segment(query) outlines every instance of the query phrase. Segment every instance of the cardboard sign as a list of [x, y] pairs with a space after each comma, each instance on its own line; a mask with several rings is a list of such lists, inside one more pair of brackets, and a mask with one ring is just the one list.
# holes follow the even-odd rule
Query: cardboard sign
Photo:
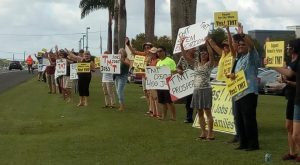
[[284, 63], [284, 41], [274, 41], [272, 42], [266, 42], [266, 50], [267, 67], [283, 67]]
[[98, 69], [100, 68], [100, 61], [101, 57], [95, 57], [94, 62], [95, 64], [95, 68]]
[[179, 99], [189, 95], [193, 93], [194, 89], [194, 76], [195, 72], [193, 70], [189, 69], [188, 69], [184, 71], [182, 75], [178, 74], [178, 73], [173, 75], [168, 79], [167, 80], [169, 86], [171, 98], [173, 102]]
[[90, 71], [90, 63], [77, 63], [77, 73], [89, 73]]
[[100, 69], [101, 73], [107, 73], [120, 74], [121, 55], [119, 54], [104, 54], [101, 56], [100, 65]]
[[145, 82], [146, 86], [146, 89], [160, 89], [167, 90], [169, 89], [167, 84], [166, 79], [167, 77], [171, 76], [171, 72], [169, 68], [167, 67], [162, 67], [148, 66], [145, 68], [146, 78]]
[[67, 68], [67, 63], [66, 59], [57, 59], [56, 62], [56, 69], [55, 67], [56, 75], [59, 76], [66, 75], [66, 70], [67, 72], [66, 66]]
[[237, 11], [233, 11], [231, 12], [215, 12], [214, 15], [214, 23], [215, 27], [225, 27], [223, 26], [237, 27], [238, 25], [238, 13]]
[[45, 58], [42, 58], [42, 64], [45, 66], [49, 66], [50, 64], [50, 63], [49, 59]]
[[224, 57], [223, 66], [223, 74], [225, 75], [229, 75], [231, 72], [233, 64], [233, 58], [231, 55], [229, 58], [229, 56], [225, 58]]
[[229, 78], [230, 79], [226, 79], [226, 85], [228, 89], [230, 95], [233, 96], [234, 96], [243, 91], [247, 89], [248, 87], [247, 80], [246, 82], [245, 74], [243, 70], [240, 71], [235, 74], [235, 79], [233, 80]]
[[184, 50], [187, 50], [198, 46], [205, 43], [205, 38], [207, 35], [209, 31], [210, 26], [208, 23], [204, 22], [195, 24], [185, 27], [179, 29], [178, 32], [177, 38], [175, 44], [173, 54], [175, 54], [181, 52], [180, 42], [180, 38], [186, 38], [183, 43]]
[[70, 78], [71, 80], [76, 79], [78, 79], [77, 68], [77, 63], [73, 63], [75, 64], [70, 64]]
[[[212, 93], [213, 91], [212, 100], [212, 114], [214, 121], [213, 130], [216, 131], [231, 134], [236, 134], [235, 128], [233, 115], [232, 112], [232, 104], [231, 97], [225, 85], [226, 84], [212, 84]], [[193, 125], [193, 127], [200, 128], [198, 115], [196, 115]]]
[[145, 67], [145, 56], [135, 55], [133, 65], [133, 67], [141, 69], [144, 69]]

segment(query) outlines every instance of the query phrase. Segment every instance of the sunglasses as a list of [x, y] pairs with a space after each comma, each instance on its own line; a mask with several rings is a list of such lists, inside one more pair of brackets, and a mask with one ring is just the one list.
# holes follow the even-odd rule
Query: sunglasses
[[238, 44], [238, 46], [246, 46], [246, 44]]

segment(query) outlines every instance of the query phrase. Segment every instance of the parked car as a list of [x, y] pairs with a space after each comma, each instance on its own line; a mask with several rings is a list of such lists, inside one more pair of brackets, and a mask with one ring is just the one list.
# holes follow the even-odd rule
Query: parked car
[[285, 89], [286, 83], [282, 83], [282, 82], [277, 81], [275, 82], [270, 82], [265, 85], [264, 89], [264, 93], [267, 94], [273, 94], [280, 95], [284, 95], [284, 91]]
[[21, 61], [11, 61], [9, 65], [9, 70], [16, 69], [23, 70], [23, 68], [20, 62]]
[[265, 93], [264, 88], [265, 87], [267, 83], [275, 82], [279, 79], [280, 75], [281, 74], [276, 71], [272, 70], [269, 70], [262, 72], [258, 74], [258, 87], [259, 93]]

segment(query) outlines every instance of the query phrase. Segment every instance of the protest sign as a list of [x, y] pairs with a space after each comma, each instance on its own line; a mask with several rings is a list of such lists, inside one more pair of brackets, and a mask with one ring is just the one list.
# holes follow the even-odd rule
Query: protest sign
[[168, 80], [167, 78], [167, 82], [169, 86], [171, 98], [173, 102], [179, 99], [189, 95], [193, 93], [194, 87], [194, 76], [195, 72], [193, 70], [189, 69], [188, 69], [184, 71], [182, 75], [178, 74], [179, 73], [172, 75]]
[[89, 73], [90, 71], [90, 63], [77, 63], [77, 73]]
[[135, 55], [133, 65], [133, 67], [141, 69], [144, 69], [145, 67], [145, 56]]
[[215, 27], [225, 27], [223, 26], [237, 27], [238, 25], [238, 12], [236, 11], [232, 11], [230, 12], [215, 12], [214, 15], [214, 23]]
[[42, 72], [43, 70], [43, 64], [38, 64], [38, 72]]
[[233, 57], [232, 56], [224, 58], [223, 65], [223, 75], [229, 75], [231, 72], [233, 64]]
[[66, 59], [57, 59], [56, 62], [56, 69], [55, 67], [56, 75], [59, 76], [66, 75], [66, 70], [67, 64]]
[[160, 67], [150, 66], [146, 66], [145, 71], [146, 75], [146, 79], [145, 81], [146, 85], [146, 89], [160, 89], [167, 90], [169, 89], [166, 80], [166, 78], [170, 76], [171, 74], [171, 72], [169, 68], [167, 67]]
[[[212, 94], [213, 92], [212, 99], [212, 114], [214, 123], [213, 126], [214, 131], [215, 131], [232, 134], [236, 134], [234, 122], [234, 120], [232, 112], [232, 104], [231, 97], [225, 85], [226, 84], [219, 84], [212, 84]], [[193, 127], [200, 128], [198, 115], [196, 115], [193, 125]]]
[[42, 58], [42, 64], [45, 66], [49, 66], [50, 64], [50, 63], [49, 59], [45, 58]]
[[102, 57], [95, 57], [94, 61], [95, 63], [95, 68], [98, 68], [96, 69], [100, 68], [100, 58]]
[[247, 80], [246, 82], [245, 74], [243, 70], [240, 71], [235, 74], [235, 79], [226, 79], [226, 85], [228, 89], [230, 95], [233, 96], [234, 96], [239, 93], [247, 89], [248, 87]]
[[266, 50], [267, 67], [283, 67], [284, 63], [284, 41], [274, 41], [272, 42], [266, 42]]
[[70, 77], [71, 81], [73, 79], [78, 79], [77, 70], [77, 63], [73, 63], [75, 64], [70, 64]]
[[101, 56], [100, 65], [100, 69], [101, 73], [107, 73], [120, 74], [120, 70], [121, 56], [120, 54], [104, 54]]
[[179, 29], [178, 32], [173, 53], [174, 54], [181, 52], [180, 42], [180, 38], [185, 38], [184, 42], [183, 43], [184, 50], [186, 50], [197, 47], [198, 46], [205, 43], [205, 38], [207, 35], [209, 31], [210, 26], [208, 23], [204, 22], [195, 24], [185, 27]]

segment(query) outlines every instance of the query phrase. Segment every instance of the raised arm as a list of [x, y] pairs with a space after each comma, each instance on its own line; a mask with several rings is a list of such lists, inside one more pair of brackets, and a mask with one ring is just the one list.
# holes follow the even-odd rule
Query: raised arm
[[254, 42], [253, 41], [248, 35], [244, 34], [243, 30], [243, 26], [239, 21], [238, 26], [236, 29], [237, 33], [241, 35], [242, 39], [243, 38], [247, 45], [249, 45], [250, 49], [253, 50], [255, 46], [254, 47]]
[[228, 39], [229, 48], [231, 53], [234, 59], [235, 57], [236, 59], [236, 52], [233, 47], [233, 41], [230, 31], [229, 26], [226, 26], [227, 35]]
[[215, 65], [215, 61], [214, 60], [212, 46], [211, 48], [210, 44], [206, 43], [206, 45], [209, 57], [209, 62], [210, 66], [214, 66]]
[[214, 41], [209, 37], [207, 37], [207, 40], [212, 49], [216, 51], [216, 52], [220, 57], [222, 54], [222, 49], [218, 46], [217, 45], [215, 42], [216, 41]]
[[195, 58], [192, 58], [192, 57], [188, 55], [186, 50], [184, 50], [183, 43], [186, 38], [185, 37], [181, 37], [183, 38], [180, 38], [180, 44], [181, 52], [181, 56], [183, 56], [186, 61], [191, 65], [195, 64], [194, 63], [193, 59]]

